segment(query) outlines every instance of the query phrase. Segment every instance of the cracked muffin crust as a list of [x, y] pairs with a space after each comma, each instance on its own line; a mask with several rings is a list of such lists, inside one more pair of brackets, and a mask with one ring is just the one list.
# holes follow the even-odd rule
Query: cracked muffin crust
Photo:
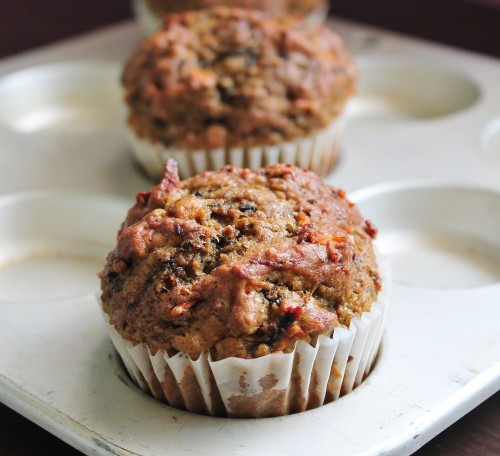
[[129, 59], [122, 75], [126, 103], [129, 110], [128, 125], [139, 138], [164, 145], [194, 150], [271, 145], [308, 136], [326, 127], [341, 113], [347, 99], [354, 93], [357, 70], [341, 40], [335, 33], [323, 26], [311, 26], [292, 17], [271, 18], [259, 11], [224, 7], [216, 7], [205, 10], [167, 15], [164, 29], [147, 39]]
[[303, 340], [314, 345], [320, 334], [330, 335], [337, 326], [348, 326], [352, 318], [371, 309], [381, 285], [372, 244], [377, 229], [369, 222], [363, 219], [355, 205], [348, 201], [342, 190], [336, 190], [325, 184], [313, 173], [288, 165], [277, 165], [256, 170], [240, 169], [229, 166], [217, 172], [206, 172], [184, 181], [179, 181], [175, 162], [168, 161], [164, 179], [149, 192], [139, 194], [119, 232], [116, 247], [109, 255], [101, 277], [103, 310], [108, 314], [110, 322], [125, 340], [146, 344], [153, 354], [163, 349], [171, 355], [182, 351], [195, 360], [203, 352], [210, 352], [214, 361], [230, 357], [253, 358], [272, 353], [293, 351], [296, 341]]

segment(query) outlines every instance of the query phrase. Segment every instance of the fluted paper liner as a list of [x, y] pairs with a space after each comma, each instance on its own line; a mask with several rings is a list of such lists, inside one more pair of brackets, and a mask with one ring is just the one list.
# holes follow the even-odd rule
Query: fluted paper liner
[[[331, 337], [320, 336], [314, 347], [304, 341], [298, 341], [293, 352], [271, 354], [254, 359], [228, 358], [214, 362], [208, 353], [204, 353], [195, 361], [183, 352], [171, 357], [164, 351], [158, 351], [154, 356], [143, 343], [135, 345], [123, 339], [112, 325], [106, 323], [110, 337], [132, 379], [144, 392], [174, 407], [201, 414], [245, 418], [259, 418], [284, 415], [305, 411], [333, 401], [350, 392], [362, 382], [371, 369], [380, 344], [390, 291], [390, 275], [385, 259], [379, 259], [379, 267], [383, 280], [383, 287], [377, 302], [373, 304], [370, 312], [364, 312], [361, 318], [354, 318], [348, 329], [339, 327], [335, 329]], [[103, 312], [104, 319], [108, 323], [108, 316]]]
[[128, 141], [135, 159], [150, 177], [156, 180], [162, 179], [164, 172], [164, 165], [167, 159], [172, 158], [177, 161], [180, 178], [184, 179], [200, 173], [206, 170], [216, 170], [226, 165], [233, 165], [237, 167], [258, 168], [279, 163], [289, 163], [299, 167], [309, 169], [320, 175], [324, 175], [332, 170], [338, 158], [340, 138], [344, 130], [346, 119], [342, 113], [325, 128], [310, 136], [295, 140], [274, 145], [245, 148], [239, 148], [196, 150], [189, 150], [166, 146], [159, 142], [155, 142], [139, 137], [129, 125], [126, 130]]
[[[152, 11], [145, 0], [133, 0], [133, 10], [136, 18], [145, 34], [150, 35], [161, 29], [162, 23], [162, 19]], [[320, 5], [308, 14], [305, 18], [310, 24], [320, 24], [324, 22], [327, 16], [328, 10], [328, 6], [326, 1], [324, 5]], [[268, 0], [273, 1], [275, 0]]]

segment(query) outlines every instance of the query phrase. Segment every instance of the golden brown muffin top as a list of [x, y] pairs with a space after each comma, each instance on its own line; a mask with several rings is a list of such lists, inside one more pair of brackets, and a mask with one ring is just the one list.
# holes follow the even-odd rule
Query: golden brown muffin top
[[228, 166], [220, 171], [205, 173], [180, 182], [174, 162], [169, 162], [164, 180], [149, 192], [139, 194], [119, 233], [116, 247], [108, 256], [106, 266], [101, 274], [103, 307], [111, 322], [124, 338], [135, 343], [145, 342], [154, 353], [160, 348], [170, 353], [185, 352], [194, 358], [208, 349], [216, 360], [233, 356], [250, 358], [274, 352], [291, 352], [297, 340], [315, 343], [320, 334], [330, 335], [337, 325], [348, 326], [352, 318], [370, 310], [380, 288], [380, 281], [372, 244], [376, 231], [370, 222], [363, 219], [355, 205], [347, 200], [342, 190], [336, 190], [325, 184], [312, 172], [281, 164], [253, 171]]
[[139, 136], [161, 142], [165, 145], [191, 149], [268, 145], [307, 136], [328, 125], [341, 111], [347, 99], [355, 91], [356, 69], [339, 36], [323, 26], [311, 26], [292, 17], [271, 18], [260, 11], [221, 7], [187, 13], [167, 15], [165, 29], [149, 37], [128, 60], [122, 76], [126, 102], [129, 108], [129, 124]]

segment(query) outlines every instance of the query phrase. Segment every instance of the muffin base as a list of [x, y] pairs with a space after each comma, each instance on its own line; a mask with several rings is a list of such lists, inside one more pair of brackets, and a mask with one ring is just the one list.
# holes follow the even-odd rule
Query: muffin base
[[163, 350], [153, 356], [145, 344], [134, 345], [129, 341], [124, 340], [109, 322], [108, 316], [103, 312], [109, 335], [129, 374], [136, 384], [147, 394], [174, 407], [204, 415], [240, 418], [260, 418], [286, 415], [312, 409], [336, 400], [341, 396], [349, 393], [363, 381], [372, 369], [381, 341], [390, 292], [390, 273], [385, 259], [380, 259], [379, 265], [384, 285], [377, 302], [373, 304], [370, 312], [364, 312], [361, 317], [352, 320], [349, 329], [336, 328], [331, 337], [320, 336], [315, 347], [302, 341], [297, 342], [293, 352], [271, 354], [254, 359], [229, 358], [217, 361], [212, 360], [209, 353], [203, 353], [196, 361], [183, 352], [171, 357]]
[[[144, 33], [148, 36], [161, 29], [162, 25], [162, 19], [152, 11], [148, 4], [145, 0], [132, 0], [132, 5], [134, 14]], [[328, 14], [328, 5], [326, 1], [325, 4], [320, 5], [308, 14], [305, 18], [306, 21], [312, 24], [321, 24], [325, 22]]]
[[177, 161], [179, 174], [183, 180], [206, 170], [216, 170], [226, 165], [233, 165], [238, 167], [259, 168], [278, 163], [289, 163], [299, 167], [309, 169], [320, 175], [325, 175], [332, 171], [338, 159], [340, 140], [346, 124], [346, 115], [342, 114], [336, 118], [325, 128], [307, 137], [269, 146], [258, 146], [249, 148], [237, 147], [225, 149], [189, 150], [171, 147], [139, 137], [132, 128], [128, 125], [126, 130], [127, 136], [134, 158], [144, 170], [149, 177], [156, 181], [164, 175], [164, 165], [167, 159], [172, 158]]
[[151, 35], [157, 31], [161, 29], [162, 23], [162, 19], [152, 12], [145, 0], [133, 0], [132, 3], [133, 11], [136, 18], [143, 31], [147, 36]]

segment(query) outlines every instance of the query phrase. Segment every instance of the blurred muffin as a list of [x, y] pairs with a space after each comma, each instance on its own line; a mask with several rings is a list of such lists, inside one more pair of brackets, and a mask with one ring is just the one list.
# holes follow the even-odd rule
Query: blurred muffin
[[144, 390], [173, 406], [204, 414], [238, 417], [278, 416], [317, 407], [351, 390], [370, 369], [380, 341], [385, 298], [378, 296], [382, 282], [372, 243], [376, 230], [346, 198], [344, 192], [327, 186], [312, 172], [281, 164], [253, 171], [229, 166], [217, 172], [208, 172], [180, 182], [173, 160], [169, 161], [164, 179], [149, 192], [139, 194], [119, 233], [116, 247], [109, 255], [101, 277], [102, 291], [101, 302], [113, 341], [133, 377]]
[[167, 16], [165, 29], [149, 37], [128, 60], [122, 78], [128, 110], [128, 133], [134, 155], [149, 175], [156, 179], [161, 178], [166, 158], [177, 159], [181, 176], [185, 178], [207, 169], [217, 169], [226, 164], [254, 168], [279, 162], [288, 162], [325, 175], [331, 170], [337, 157], [339, 139], [344, 123], [343, 110], [348, 99], [355, 91], [357, 69], [339, 37], [327, 28], [305, 24], [289, 16], [274, 19], [254, 10], [219, 7], [211, 9]]
[[162, 27], [164, 16], [170, 13], [177, 13], [207, 8], [215, 6], [228, 6], [262, 10], [272, 15], [279, 16], [290, 14], [297, 15], [312, 23], [322, 23], [326, 17], [328, 10], [328, 4], [326, 0], [182, 0], [133, 0], [133, 7], [136, 17], [144, 31], [149, 35], [157, 31]]

